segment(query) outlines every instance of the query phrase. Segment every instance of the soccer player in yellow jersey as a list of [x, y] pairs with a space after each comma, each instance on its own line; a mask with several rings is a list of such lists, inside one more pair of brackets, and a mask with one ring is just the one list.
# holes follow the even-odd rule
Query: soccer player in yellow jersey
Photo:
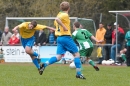
[[70, 22], [70, 21], [69, 17], [68, 12], [70, 8], [70, 4], [67, 2], [65, 1], [61, 3], [60, 6], [60, 10], [61, 10], [58, 14], [54, 22], [54, 24], [56, 27], [55, 34], [57, 37], [57, 56], [52, 57], [45, 63], [41, 64], [41, 70], [44, 71], [44, 70], [47, 66], [56, 62], [60, 60], [61, 60], [62, 56], [63, 55], [64, 55], [66, 51], [68, 51], [73, 54], [74, 58], [74, 62], [76, 66], [76, 78], [85, 79], [86, 79], [81, 73], [81, 66], [80, 55], [78, 51], [77, 47], [75, 43], [71, 37]]
[[33, 62], [38, 69], [41, 76], [40, 65], [38, 63], [37, 56], [38, 58], [38, 54], [32, 50], [32, 48], [34, 44], [35, 39], [34, 34], [36, 30], [39, 30], [47, 28], [47, 29], [56, 30], [54, 28], [43, 25], [37, 24], [37, 22], [33, 20], [34, 21], [29, 22], [25, 22], [19, 25], [18, 25], [15, 27], [14, 28], [12, 31], [14, 31], [18, 29], [19, 29], [21, 37], [22, 46], [24, 47], [26, 53], [29, 54]]

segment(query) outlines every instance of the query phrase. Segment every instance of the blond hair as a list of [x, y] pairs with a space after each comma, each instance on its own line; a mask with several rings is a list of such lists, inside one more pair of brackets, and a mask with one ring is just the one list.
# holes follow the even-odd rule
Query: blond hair
[[67, 11], [70, 7], [70, 6], [69, 2], [65, 1], [63, 1], [60, 5], [60, 9], [63, 11]]

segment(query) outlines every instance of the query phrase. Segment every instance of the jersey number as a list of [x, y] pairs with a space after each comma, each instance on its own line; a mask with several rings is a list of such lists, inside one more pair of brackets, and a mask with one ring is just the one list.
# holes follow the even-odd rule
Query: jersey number
[[56, 31], [60, 32], [60, 29], [58, 24], [58, 30]]
[[88, 38], [84, 32], [80, 32], [84, 35], [85, 39], [89, 39]]

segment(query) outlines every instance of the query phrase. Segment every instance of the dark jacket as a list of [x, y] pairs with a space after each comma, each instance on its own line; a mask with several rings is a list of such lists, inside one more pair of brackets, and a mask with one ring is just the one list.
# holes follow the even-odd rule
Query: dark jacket
[[35, 43], [37, 46], [39, 42], [41, 46], [42, 45], [43, 45], [44, 42], [46, 42], [46, 34], [43, 32], [39, 37], [39, 32], [41, 31], [36, 31], [34, 35], [35, 37]]
[[[125, 38], [125, 34], [118, 31], [117, 34], [117, 43], [121, 45], [123, 44]], [[116, 45], [116, 42], [115, 43]]]
[[112, 35], [113, 29], [107, 29], [105, 34], [104, 37], [106, 41], [106, 44], [112, 44]]
[[0, 33], [0, 40], [1, 40], [3, 32], [1, 30]]

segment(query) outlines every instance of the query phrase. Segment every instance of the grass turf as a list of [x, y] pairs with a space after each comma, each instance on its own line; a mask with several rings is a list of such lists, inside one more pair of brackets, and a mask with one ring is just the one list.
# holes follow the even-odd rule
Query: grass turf
[[130, 68], [125, 66], [105, 66], [99, 65], [100, 71], [95, 71], [93, 67], [89, 65], [83, 65], [83, 70], [82, 72], [86, 78], [86, 80], [76, 79], [75, 76], [75, 69], [70, 69], [68, 65], [70, 64], [62, 65], [64, 64], [54, 64], [47, 67], [44, 72], [43, 75], [39, 75], [38, 71], [32, 63], [3, 63], [5, 64], [0, 64], [0, 86], [130, 86]]

